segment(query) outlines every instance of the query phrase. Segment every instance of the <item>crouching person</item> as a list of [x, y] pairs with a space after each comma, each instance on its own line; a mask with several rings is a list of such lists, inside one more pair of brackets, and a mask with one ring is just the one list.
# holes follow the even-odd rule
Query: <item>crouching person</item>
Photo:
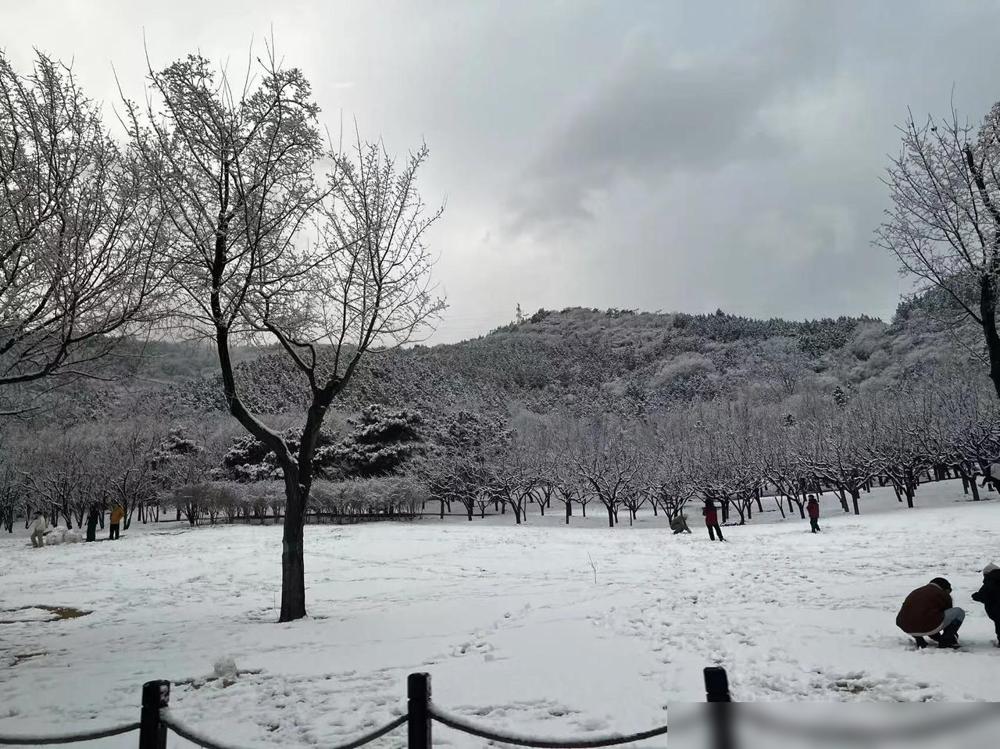
[[674, 534], [687, 533], [692, 533], [687, 523], [686, 516], [682, 513], [678, 513], [670, 522], [670, 527]]
[[937, 642], [939, 648], [958, 648], [958, 631], [964, 621], [965, 611], [953, 606], [950, 583], [945, 578], [934, 578], [930, 583], [911, 592], [904, 601], [896, 619], [897, 626], [915, 640], [918, 648], [927, 647], [926, 636]]

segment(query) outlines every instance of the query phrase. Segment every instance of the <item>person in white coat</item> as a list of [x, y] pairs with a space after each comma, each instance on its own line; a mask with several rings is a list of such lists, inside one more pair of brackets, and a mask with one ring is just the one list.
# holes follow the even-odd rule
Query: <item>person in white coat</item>
[[31, 540], [33, 547], [40, 547], [44, 545], [45, 534], [49, 528], [49, 524], [47, 518], [43, 512], [37, 512], [35, 519], [31, 526]]

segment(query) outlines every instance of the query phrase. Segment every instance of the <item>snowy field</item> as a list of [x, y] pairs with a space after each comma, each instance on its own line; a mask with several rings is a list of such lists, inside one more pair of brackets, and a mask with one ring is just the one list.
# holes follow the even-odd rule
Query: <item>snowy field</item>
[[[141, 683], [159, 677], [175, 682], [171, 703], [176, 713], [211, 736], [246, 745], [331, 745], [402, 715], [407, 673], [430, 671], [436, 703], [490, 726], [553, 736], [640, 730], [666, 722], [668, 703], [703, 701], [702, 667], [725, 664], [736, 699], [751, 701], [1000, 701], [1000, 648], [994, 647], [992, 625], [969, 595], [978, 588], [986, 561], [1000, 561], [1000, 501], [966, 502], [956, 482], [922, 486], [912, 511], [883, 489], [863, 498], [861, 518], [843, 514], [832, 497], [823, 498], [822, 534], [811, 535], [807, 522], [768, 512], [746, 527], [726, 527], [727, 544], [712, 543], [696, 521], [693, 535], [670, 536], [661, 518], [642, 516], [635, 527], [606, 528], [598, 506], [566, 528], [557, 512], [515, 528], [512, 517], [306, 528], [309, 620], [276, 625], [280, 570], [280, 528], [135, 526], [118, 541], [31, 549], [23, 530], [0, 539], [0, 733], [55, 732], [137, 720]], [[893, 624], [904, 594], [939, 574], [952, 580], [956, 604], [968, 610], [960, 651], [914, 650]], [[212, 679], [214, 662], [232, 657], [239, 671], [235, 679]], [[483, 742], [437, 728], [441, 745], [482, 746]], [[104, 747], [134, 746], [135, 736], [101, 742]], [[60, 619], [60, 606], [92, 613]], [[375, 746], [400, 746], [398, 735]]]

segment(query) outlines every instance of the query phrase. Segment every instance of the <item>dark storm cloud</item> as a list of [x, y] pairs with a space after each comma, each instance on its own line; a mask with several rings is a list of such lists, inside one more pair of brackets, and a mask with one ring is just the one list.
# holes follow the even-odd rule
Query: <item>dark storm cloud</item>
[[627, 176], [656, 179], [675, 169], [709, 169], [737, 160], [758, 158], [773, 154], [787, 145], [765, 129], [756, 117], [758, 84], [753, 72], [736, 66], [709, 66], [692, 70], [670, 69], [648, 49], [632, 51], [570, 119], [529, 167], [511, 199], [512, 230], [529, 230], [534, 226], [592, 217], [585, 200], [592, 191], [612, 188], [616, 179]]
[[679, 171], [710, 171], [739, 162], [788, 157], [795, 146], [760, 116], [775, 96], [784, 95], [832, 68], [837, 51], [831, 43], [838, 19], [833, 13], [807, 9], [803, 4], [777, 4], [764, 33], [741, 44], [713, 48], [693, 55], [675, 55], [651, 21], [630, 34], [606, 74], [568, 110], [511, 192], [507, 228], [515, 232], [543, 228], [558, 229], [562, 224], [593, 217], [586, 200], [593, 192], [614, 189], [616, 180], [636, 177], [656, 183]]

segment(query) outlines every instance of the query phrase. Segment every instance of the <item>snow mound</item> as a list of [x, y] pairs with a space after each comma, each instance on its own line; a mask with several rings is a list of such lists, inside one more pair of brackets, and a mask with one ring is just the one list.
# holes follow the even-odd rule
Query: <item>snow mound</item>
[[65, 528], [60, 526], [55, 526], [45, 537], [45, 545], [57, 545], [67, 543], [77, 543], [81, 541], [82, 537], [78, 531]]
[[238, 676], [238, 670], [235, 660], [231, 657], [221, 657], [214, 662], [213, 667], [213, 678], [221, 679], [225, 682], [234, 682]]

